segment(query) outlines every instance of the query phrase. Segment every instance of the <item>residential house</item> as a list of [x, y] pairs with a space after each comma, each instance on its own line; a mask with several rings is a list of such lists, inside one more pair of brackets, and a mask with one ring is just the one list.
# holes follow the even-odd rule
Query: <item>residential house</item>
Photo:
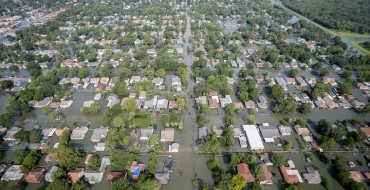
[[53, 136], [56, 130], [56, 128], [47, 128], [43, 129], [41, 133], [44, 139], [47, 139]]
[[279, 169], [285, 182], [289, 184], [302, 183], [303, 181], [300, 175], [298, 170], [293, 170], [290, 168], [283, 165], [279, 166]]
[[287, 77], [285, 77], [285, 80], [288, 85], [295, 85], [296, 83], [296, 82], [295, 78]]
[[166, 99], [159, 99], [157, 102], [156, 106], [158, 110], [163, 109], [167, 109], [168, 107], [168, 100]]
[[139, 93], [139, 97], [137, 97], [141, 100], [145, 100], [147, 95], [147, 92], [146, 91], [142, 91]]
[[4, 141], [15, 141], [17, 140], [14, 136], [17, 132], [21, 130], [21, 128], [17, 127], [13, 127], [7, 131], [5, 136], [3, 138]]
[[93, 184], [100, 183], [103, 177], [103, 173], [101, 172], [88, 172], [90, 173], [85, 172], [84, 175], [85, 180], [89, 182], [91, 184]]
[[151, 126], [147, 128], [140, 129], [140, 135], [139, 139], [142, 140], [149, 140], [150, 136], [154, 133], [154, 129], [153, 126]]
[[155, 86], [159, 86], [163, 84], [164, 81], [163, 78], [155, 77], [157, 78], [155, 78], [152, 80]]
[[1, 180], [4, 181], [11, 181], [18, 180], [22, 179], [22, 178], [24, 175], [25, 174], [21, 172], [21, 165], [11, 165], [6, 172], [2, 175]]
[[268, 108], [267, 104], [267, 100], [266, 97], [262, 96], [260, 96], [258, 100], [259, 102], [257, 104], [258, 107], [262, 109], [267, 109]]
[[326, 77], [324, 77], [322, 82], [325, 84], [329, 84], [331, 86], [337, 86], [337, 83], [334, 78]]
[[101, 93], [97, 93], [94, 97], [93, 100], [98, 101], [100, 100], [102, 96]]
[[280, 125], [279, 127], [278, 125], [278, 128], [282, 136], [286, 136], [291, 135], [292, 130], [291, 129], [290, 127]]
[[101, 163], [99, 169], [100, 172], [105, 172], [107, 165], [110, 165], [111, 164], [109, 156], [103, 156], [102, 161], [101, 159]]
[[143, 108], [146, 109], [153, 109], [154, 106], [152, 98], [151, 100], [146, 100], [145, 99]]
[[273, 164], [269, 157], [269, 155], [266, 151], [265, 153], [260, 154], [260, 160], [262, 160], [263, 161], [265, 165], [272, 166]]
[[311, 166], [307, 167], [306, 166], [307, 173], [304, 173], [303, 176], [307, 181], [308, 184], [321, 184], [322, 180], [320, 175], [318, 171], [316, 170]]
[[272, 174], [270, 170], [268, 168], [266, 164], [260, 164], [259, 166], [262, 168], [263, 172], [263, 174], [259, 179], [260, 184], [268, 185], [272, 185], [273, 184], [272, 181]]
[[225, 98], [221, 98], [219, 99], [220, 101], [221, 107], [224, 108], [228, 105], [232, 103], [232, 100], [230, 95], [225, 95]]
[[45, 181], [50, 182], [54, 181], [52, 179], [52, 177], [54, 173], [55, 172], [60, 168], [57, 166], [53, 166], [45, 175]]
[[239, 138], [237, 137], [245, 136], [241, 128], [237, 127], [236, 129], [234, 126], [230, 125], [229, 127], [232, 127], [234, 132], [234, 138]]
[[364, 179], [364, 178], [361, 173], [362, 172], [356, 171], [349, 171], [350, 173], [350, 177], [356, 182], [357, 182], [361, 183]]
[[370, 127], [366, 125], [366, 126], [360, 128], [360, 130], [366, 134], [368, 139], [369, 137], [370, 139]]
[[171, 109], [178, 109], [178, 105], [176, 101], [172, 100], [170, 102], [169, 100], [168, 108]]
[[212, 130], [216, 135], [219, 139], [222, 135], [224, 131], [222, 127], [212, 126]]
[[246, 181], [248, 183], [253, 183], [255, 181], [255, 177], [254, 179], [253, 175], [250, 170], [248, 165], [244, 163], [239, 163], [241, 164], [237, 164], [237, 168], [238, 174], [242, 175], [242, 176]]
[[354, 108], [359, 109], [365, 107], [366, 104], [362, 102], [361, 102], [358, 100], [353, 100], [351, 103]]
[[37, 106], [38, 108], [42, 108], [49, 105], [52, 101], [53, 99], [53, 97], [47, 97], [42, 100], [38, 102]]
[[127, 172], [108, 172], [107, 175], [107, 180], [111, 182], [117, 181], [119, 179], [128, 177], [127, 176]]
[[[196, 99], [197, 104], [207, 104], [207, 97], [205, 96], [199, 96], [201, 97], [197, 98]], [[217, 102], [216, 103], [217, 105]]]
[[202, 128], [198, 128], [198, 139], [202, 139], [207, 137], [208, 135], [208, 128], [206, 127], [200, 127]]
[[243, 148], [247, 148], [247, 138], [244, 136], [239, 136], [238, 139], [239, 139], [240, 147]]
[[36, 168], [32, 170], [26, 175], [25, 180], [28, 183], [40, 183], [44, 176], [43, 174], [44, 170], [44, 168]]
[[90, 101], [86, 101], [83, 103], [83, 107], [88, 107], [89, 108], [95, 103], [94, 100], [88, 100]]
[[158, 172], [154, 174], [155, 178], [157, 179], [158, 183], [163, 184], [163, 185], [168, 184], [168, 183], [170, 176], [169, 172]]
[[88, 127], [84, 126], [80, 127], [78, 127], [73, 130], [71, 134], [70, 139], [75, 140], [82, 140], [85, 136], [88, 131]]
[[174, 88], [177, 92], [178, 90], [178, 92], [182, 90], [182, 87], [181, 80], [178, 76], [174, 76], [173, 78], [172, 76], [171, 84]]
[[105, 151], [105, 146], [106, 148], [105, 143], [100, 142], [95, 145], [94, 146], [95, 151]]
[[211, 109], [217, 109], [218, 107], [218, 103], [216, 99], [208, 99], [208, 104]]
[[172, 153], [177, 153], [179, 150], [180, 145], [177, 143], [171, 143], [173, 144], [169, 145], [169, 152]]
[[264, 148], [264, 146], [261, 138], [259, 134], [259, 132], [256, 126], [257, 125], [244, 125], [242, 126], [248, 140], [249, 144], [251, 150], [263, 150]]
[[254, 101], [250, 100], [249, 99], [246, 103], [245, 101], [245, 105], [246, 109], [252, 109], [256, 108], [256, 105]]
[[161, 137], [160, 141], [163, 142], [173, 142], [174, 140], [174, 135], [175, 131], [174, 128], [164, 128], [166, 129], [162, 129], [161, 132]]
[[308, 85], [305, 80], [301, 77], [296, 77], [296, 80], [299, 86], [300, 85], [302, 87], [304, 87]]
[[73, 184], [77, 183], [82, 177], [84, 174], [84, 170], [85, 172], [84, 168], [78, 168], [71, 170], [67, 173], [67, 177], [69, 181]]
[[129, 84], [132, 84], [137, 83], [141, 81], [141, 77], [139, 76], [132, 76], [129, 81]]
[[99, 142], [104, 138], [106, 137], [108, 132], [108, 128], [103, 126], [99, 127], [101, 128], [97, 128], [93, 130], [93, 133], [90, 139], [93, 142]]
[[275, 140], [273, 139], [280, 137], [279, 130], [277, 128], [268, 126], [269, 125], [263, 125], [259, 127], [261, 134], [265, 142], [275, 142]]

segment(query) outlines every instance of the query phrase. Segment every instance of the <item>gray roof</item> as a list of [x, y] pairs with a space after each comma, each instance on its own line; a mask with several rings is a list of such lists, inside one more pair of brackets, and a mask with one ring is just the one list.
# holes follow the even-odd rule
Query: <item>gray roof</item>
[[264, 126], [260, 126], [260, 131], [264, 139], [265, 138], [275, 138], [280, 137], [279, 130], [277, 128]]
[[322, 180], [320, 175], [318, 171], [313, 168], [314, 167], [308, 166], [310, 167], [306, 167], [308, 173], [304, 173], [303, 175], [306, 180], [307, 180], [308, 184], [320, 184]]
[[84, 126], [80, 127], [78, 127], [73, 130], [71, 135], [70, 138], [70, 139], [74, 139], [79, 140], [83, 139], [88, 131], [88, 127]]
[[45, 175], [45, 180], [49, 182], [52, 182], [52, 176], [55, 171], [59, 169], [59, 167], [55, 166], [53, 166]]
[[104, 156], [101, 161], [101, 164], [99, 170], [101, 172], [103, 172], [107, 166], [108, 165], [110, 165], [111, 164], [109, 156]]
[[21, 173], [21, 169], [20, 171], [21, 165], [12, 165], [4, 174], [1, 178], [1, 180], [5, 181], [14, 180], [19, 180], [23, 177], [24, 173]]
[[84, 173], [84, 177], [86, 181], [87, 181], [91, 184], [100, 183], [102, 179], [103, 175], [103, 173], [101, 172], [92, 172], [90, 173]]
[[101, 140], [101, 139], [105, 138], [108, 132], [108, 128], [103, 126], [99, 127], [101, 128], [97, 128], [93, 130], [93, 133], [90, 139], [91, 141], [96, 142], [100, 142]]
[[149, 138], [153, 133], [154, 131], [153, 126], [151, 126], [147, 128], [140, 129], [140, 139], [143, 140], [149, 139]]
[[208, 133], [208, 128], [206, 127], [202, 127], [198, 129], [199, 133], [198, 131], [198, 138], [201, 139], [207, 137]]

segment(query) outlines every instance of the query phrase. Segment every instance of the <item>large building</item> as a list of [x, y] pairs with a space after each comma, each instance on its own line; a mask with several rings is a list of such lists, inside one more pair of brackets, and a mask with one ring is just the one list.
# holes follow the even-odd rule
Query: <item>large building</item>
[[246, 134], [248, 141], [251, 150], [263, 150], [264, 148], [264, 146], [261, 138], [259, 134], [259, 132], [256, 126], [257, 125], [243, 125], [243, 129]]

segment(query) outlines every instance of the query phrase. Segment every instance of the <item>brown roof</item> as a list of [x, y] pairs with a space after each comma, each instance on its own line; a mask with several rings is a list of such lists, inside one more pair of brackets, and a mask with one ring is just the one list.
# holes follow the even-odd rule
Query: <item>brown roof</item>
[[235, 108], [244, 109], [244, 104], [241, 102], [236, 102], [235, 104], [234, 102]]
[[367, 136], [368, 137], [370, 137], [370, 127], [366, 126], [367, 127], [361, 127], [360, 130], [364, 132]]
[[127, 174], [126, 172], [108, 172], [107, 176], [107, 180], [110, 181], [115, 181], [121, 178], [125, 178]]
[[62, 129], [60, 128], [56, 129], [55, 133], [57, 136], [61, 136], [64, 130], [68, 130], [70, 129], [66, 127]]
[[299, 183], [300, 182], [298, 177], [295, 175], [290, 175], [288, 174], [286, 169], [287, 169], [284, 165], [280, 165], [282, 166], [279, 166], [279, 168], [285, 182], [291, 184], [295, 183]]
[[176, 102], [177, 101], [169, 101], [169, 105], [168, 108], [171, 109], [178, 108], [178, 106]]
[[362, 182], [363, 181], [363, 177], [361, 173], [358, 171], [350, 171], [351, 178], [355, 181], [358, 182]]
[[367, 179], [370, 179], [370, 172], [367, 172], [363, 174], [365, 175]]
[[262, 183], [268, 184], [272, 184], [272, 178], [271, 180], [272, 174], [268, 169], [266, 164], [260, 164], [260, 168], [261, 167], [263, 171], [263, 175], [260, 177], [259, 181]]
[[310, 130], [308, 128], [299, 126], [300, 125], [297, 125], [293, 127], [295, 128], [295, 129], [298, 134], [299, 135], [306, 134], [310, 134]]
[[91, 154], [88, 154], [86, 158], [84, 163], [87, 164], [88, 164], [90, 160], [94, 155], [90, 153]]
[[43, 174], [44, 168], [36, 168], [29, 172], [25, 178], [25, 181], [29, 183], [40, 183], [43, 177]]
[[254, 182], [255, 180], [250, 170], [248, 165], [244, 163], [241, 163], [237, 165], [237, 170], [239, 175], [240, 173], [243, 177], [247, 182], [247, 183]]
[[67, 175], [68, 175], [68, 178], [73, 184], [78, 182], [81, 177], [83, 176], [84, 172], [84, 168], [77, 168], [73, 170], [71, 170], [69, 171]]
[[209, 99], [208, 101], [210, 108], [217, 108], [218, 106], [217, 100], [215, 99]]

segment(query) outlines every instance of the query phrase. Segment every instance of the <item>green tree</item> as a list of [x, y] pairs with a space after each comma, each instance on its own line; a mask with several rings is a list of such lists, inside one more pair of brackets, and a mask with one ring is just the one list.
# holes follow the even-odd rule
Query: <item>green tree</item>
[[165, 70], [161, 68], [162, 69], [158, 69], [155, 73], [155, 76], [158, 77], [162, 78], [166, 75], [166, 71]]
[[229, 165], [230, 169], [235, 170], [238, 163], [239, 164], [241, 161], [242, 157], [236, 154], [232, 154], [230, 158]]
[[85, 180], [79, 180], [77, 183], [72, 185], [71, 190], [88, 190], [90, 189], [88, 185]]
[[299, 70], [297, 69], [290, 69], [289, 72], [290, 76], [294, 78], [298, 76], [299, 72]]
[[263, 176], [264, 172], [263, 171], [263, 167], [262, 169], [261, 165], [257, 165], [253, 167], [253, 172], [255, 179], [258, 179]]
[[127, 99], [124, 103], [123, 102], [122, 109], [128, 113], [137, 111], [138, 109], [138, 108], [137, 104], [136, 99], [131, 98]]
[[21, 129], [21, 130], [17, 132], [14, 136], [14, 138], [22, 142], [29, 142], [29, 131], [23, 130], [25, 129]]
[[312, 109], [312, 104], [308, 102], [309, 103], [302, 103], [300, 111], [304, 114], [310, 113]]
[[324, 189], [328, 190], [332, 189], [332, 184], [330, 180], [328, 178], [324, 177], [322, 179], [322, 185], [326, 188]]
[[123, 127], [125, 123], [124, 118], [123, 120], [122, 116], [118, 116], [114, 118], [113, 122], [113, 126], [116, 127]]
[[126, 137], [125, 135], [122, 141], [122, 143], [124, 146], [128, 146], [129, 145], [131, 140], [131, 136], [130, 135], [126, 135]]
[[186, 108], [187, 100], [185, 97], [177, 97], [176, 100], [176, 102], [180, 110], [184, 110]]
[[222, 141], [224, 145], [228, 147], [233, 145], [235, 141], [234, 140], [234, 131], [232, 127], [226, 127], [226, 128], [223, 132], [222, 137]]
[[70, 136], [71, 134], [69, 130], [64, 130], [59, 140], [60, 145], [68, 145], [70, 140]]
[[292, 184], [288, 185], [287, 188], [286, 186], [284, 190], [300, 190], [301, 188], [296, 185]]
[[25, 151], [18, 149], [12, 152], [12, 157], [15, 165], [16, 164], [22, 164], [24, 159], [27, 155], [27, 153]]
[[152, 146], [153, 145], [154, 145], [158, 144], [160, 139], [159, 140], [159, 135], [157, 134], [153, 134], [149, 137], [148, 144]]
[[88, 68], [80, 68], [78, 71], [78, 78], [82, 78], [80, 79], [87, 77], [89, 73], [89, 72]]
[[230, 181], [229, 181], [227, 185], [229, 190], [239, 190], [243, 189], [246, 185], [247, 182], [246, 181], [243, 177], [242, 175], [238, 174], [234, 176], [233, 176]]
[[93, 170], [97, 170], [98, 169], [100, 165], [101, 159], [99, 155], [93, 155], [90, 159], [88, 163], [88, 165], [89, 169]]
[[350, 94], [352, 91], [352, 84], [348, 82], [343, 82], [345, 83], [341, 83], [340, 86], [340, 90], [341, 90], [343, 94]]
[[283, 146], [285, 150], [290, 150], [292, 147], [292, 142], [288, 140], [284, 141], [284, 142]]
[[275, 154], [277, 153], [273, 154], [271, 158], [272, 160], [273, 165], [277, 167], [279, 166], [287, 164], [286, 163], [286, 159], [284, 155], [282, 154]]
[[70, 188], [69, 184], [66, 179], [57, 179], [59, 180], [54, 180], [47, 186], [46, 190], [65, 190]]
[[248, 185], [248, 190], [261, 190], [262, 189], [257, 183], [253, 183], [250, 185]]
[[30, 131], [29, 134], [29, 138], [31, 143], [40, 143], [40, 142], [42, 138], [39, 132], [34, 130], [32, 131]]
[[215, 156], [214, 154], [210, 156], [210, 160], [209, 160], [207, 165], [209, 170], [213, 171], [218, 169], [219, 167], [219, 161], [217, 157], [216, 158], [216, 154]]
[[284, 97], [284, 90], [282, 86], [275, 84], [277, 85], [272, 85], [274, 86], [270, 87], [270, 97], [273, 99], [278, 101], [283, 99]]
[[125, 82], [117, 82], [112, 89], [112, 93], [116, 95], [120, 98], [127, 97], [129, 94], [129, 90]]
[[41, 153], [40, 151], [32, 150], [24, 159], [22, 165], [21, 170], [23, 173], [27, 173], [28, 172], [36, 165], [38, 161], [41, 157]]
[[55, 152], [55, 156], [54, 156], [52, 161], [57, 164], [59, 164], [59, 166], [63, 168], [67, 168], [72, 166], [78, 162], [81, 158], [81, 153], [77, 150], [69, 146], [59, 145], [58, 149]]

